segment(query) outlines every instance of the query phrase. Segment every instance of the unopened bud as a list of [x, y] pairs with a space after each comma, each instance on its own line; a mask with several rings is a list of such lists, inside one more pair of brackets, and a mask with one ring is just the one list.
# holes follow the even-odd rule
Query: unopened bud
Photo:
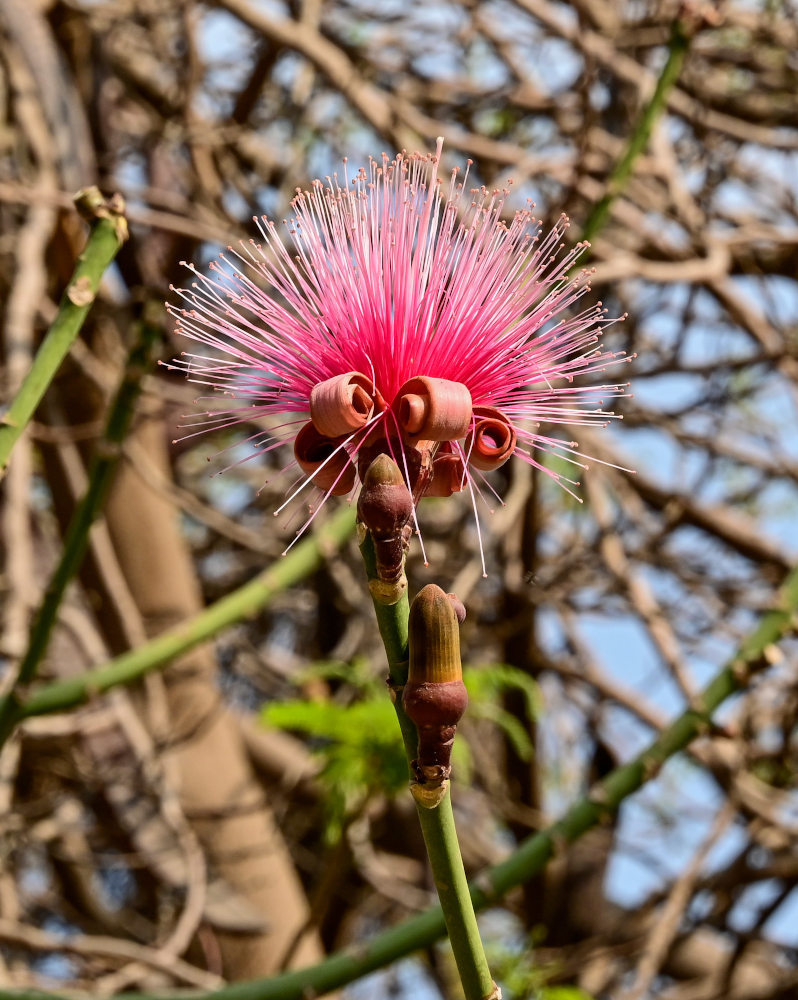
[[418, 730], [418, 754], [413, 766], [419, 784], [441, 785], [451, 773], [451, 752], [457, 725], [467, 706], [467, 694], [462, 679], [458, 617], [450, 597], [433, 584], [423, 588], [412, 603], [409, 624], [409, 641], [410, 657], [408, 681], [404, 688], [403, 701], [405, 711]]
[[386, 539], [398, 535], [411, 518], [413, 509], [412, 498], [397, 464], [385, 453], [378, 455], [371, 463], [366, 471], [358, 501], [358, 517], [369, 529], [375, 539]]
[[404, 574], [404, 560], [411, 530], [409, 522], [413, 512], [413, 500], [396, 463], [387, 454], [379, 454], [371, 463], [365, 473], [362, 488], [358, 502], [358, 517], [370, 532], [373, 540], [376, 565], [376, 579], [370, 580], [369, 585], [373, 598], [380, 603], [389, 605], [397, 603], [406, 589], [406, 580]]
[[361, 482], [365, 482], [368, 470], [378, 456], [384, 455], [387, 457], [396, 456], [406, 477], [405, 481], [409, 488], [414, 501], [418, 502], [428, 487], [432, 473], [432, 442], [422, 440], [410, 445], [394, 434], [386, 436], [384, 427], [379, 423], [359, 446], [357, 455], [358, 471]]

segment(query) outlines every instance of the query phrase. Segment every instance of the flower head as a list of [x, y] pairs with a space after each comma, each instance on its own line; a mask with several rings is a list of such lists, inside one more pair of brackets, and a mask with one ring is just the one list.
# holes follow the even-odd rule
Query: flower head
[[442, 143], [439, 139], [435, 155], [384, 156], [351, 179], [315, 181], [310, 191], [297, 190], [286, 243], [268, 218], [255, 219], [264, 243], [251, 241], [220, 255], [207, 277], [188, 264], [196, 279], [189, 289], [177, 290], [184, 304], [170, 307], [182, 334], [215, 350], [214, 356], [190, 352], [174, 363], [191, 377], [245, 403], [200, 415], [203, 431], [280, 415], [278, 424], [252, 436], [258, 451], [270, 450], [285, 440], [293, 442], [295, 461], [304, 474], [300, 490], [312, 483], [327, 495], [352, 493], [374, 456], [386, 452], [399, 464], [416, 501], [425, 495], [446, 496], [464, 489], [480, 495], [488, 472], [514, 456], [544, 471], [567, 489], [570, 481], [541, 463], [541, 452], [571, 455], [576, 445], [551, 436], [544, 428], [606, 421], [602, 397], [622, 394], [621, 385], [574, 384], [577, 376], [594, 375], [622, 357], [601, 350], [599, 335], [609, 321], [599, 304], [572, 311], [589, 287], [584, 278], [568, 276], [585, 244], [561, 254], [565, 217], [543, 238], [530, 210], [518, 211], [508, 224], [502, 217], [507, 191], [468, 190], [468, 172], [453, 171], [447, 188], [437, 177]]

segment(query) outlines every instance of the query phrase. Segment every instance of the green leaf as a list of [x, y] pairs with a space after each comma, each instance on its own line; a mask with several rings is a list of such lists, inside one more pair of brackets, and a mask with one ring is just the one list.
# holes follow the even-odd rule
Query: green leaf
[[[323, 761], [320, 779], [326, 791], [326, 838], [332, 842], [339, 836], [348, 818], [358, 811], [370, 797], [379, 794], [394, 796], [406, 787], [409, 779], [407, 764], [394, 711], [381, 680], [371, 672], [365, 659], [348, 663], [326, 661], [312, 664], [297, 676], [298, 683], [321, 678], [345, 683], [338, 693], [342, 701], [295, 699], [271, 703], [264, 707], [260, 716], [266, 725], [299, 733], [308, 739], [311, 752]], [[521, 757], [529, 757], [533, 750], [531, 739], [521, 723], [501, 706], [501, 698], [509, 690], [522, 691], [529, 714], [534, 717], [539, 713], [540, 699], [537, 683], [524, 672], [510, 666], [500, 664], [464, 671], [464, 680], [469, 692], [471, 717], [489, 720], [502, 730]], [[466, 740], [460, 739], [454, 743], [453, 763], [460, 781], [467, 784], [474, 770], [472, 752]]]
[[504, 664], [497, 664], [478, 668], [469, 668], [464, 671], [463, 677], [469, 696], [469, 717], [487, 719], [499, 727], [522, 759], [530, 759], [534, 748], [529, 734], [519, 720], [503, 708], [501, 701], [503, 695], [512, 690], [520, 691], [524, 697], [528, 716], [536, 719], [541, 713], [541, 698], [538, 685], [528, 674], [517, 668]]
[[393, 796], [406, 787], [409, 776], [400, 734], [393, 708], [387, 696], [383, 693], [346, 706], [329, 700], [324, 702], [295, 700], [269, 704], [262, 710], [262, 719], [268, 725], [305, 734], [311, 739], [311, 750], [323, 763], [320, 779], [327, 793], [325, 838], [331, 843], [338, 838], [348, 818], [357, 812], [369, 798], [377, 794]]
[[350, 662], [338, 661], [321, 661], [313, 663], [299, 671], [296, 676], [296, 684], [301, 685], [308, 681], [317, 679], [339, 681], [349, 686], [362, 695], [372, 697], [385, 695], [385, 687], [383, 679], [374, 675], [366, 658], [357, 657]]

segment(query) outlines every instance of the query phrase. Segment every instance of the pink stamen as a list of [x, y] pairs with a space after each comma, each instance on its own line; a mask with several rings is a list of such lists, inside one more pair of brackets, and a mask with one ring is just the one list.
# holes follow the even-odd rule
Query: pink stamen
[[[377, 408], [366, 425], [341, 443], [354, 463], [366, 437], [384, 427], [386, 443], [412, 491], [408, 453], [391, 408], [400, 386], [420, 376], [463, 384], [475, 405], [500, 408], [518, 436], [517, 457], [545, 473], [579, 500], [567, 485], [574, 482], [547, 468], [535, 456], [548, 451], [582, 467], [573, 444], [540, 432], [540, 426], [602, 425], [616, 415], [604, 409], [603, 401], [625, 395], [625, 384], [578, 384], [632, 358], [602, 348], [600, 336], [614, 322], [600, 305], [582, 306], [590, 288], [588, 272], [570, 278], [585, 243], [564, 250], [568, 219], [561, 217], [550, 232], [542, 235], [529, 207], [504, 218], [508, 190], [469, 188], [470, 160], [462, 176], [454, 169], [445, 184], [438, 178], [444, 140], [437, 140], [435, 153], [373, 158], [365, 169], [314, 182], [308, 191], [297, 190], [283, 236], [267, 217], [255, 218], [258, 238], [226, 249], [203, 275], [190, 263], [191, 282], [168, 307], [179, 331], [208, 350], [179, 357], [168, 366], [185, 372], [188, 378], [242, 404], [207, 410], [186, 426], [187, 436], [290, 413], [294, 419], [246, 438], [262, 454], [290, 441], [309, 416], [309, 398], [314, 386], [349, 372], [360, 372], [372, 381], [388, 409]], [[469, 450], [454, 440], [448, 446], [461, 456], [476, 517], [481, 482], [498, 497], [490, 483], [469, 466]], [[303, 476], [277, 511], [281, 511], [313, 480]], [[332, 491], [327, 489], [300, 531], [304, 533]], [[484, 572], [484, 551], [478, 518], [477, 529]]]

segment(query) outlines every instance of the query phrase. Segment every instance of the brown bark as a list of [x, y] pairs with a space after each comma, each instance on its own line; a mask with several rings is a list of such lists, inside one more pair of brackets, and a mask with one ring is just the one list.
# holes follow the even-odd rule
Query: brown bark
[[[262, 931], [241, 933], [216, 928], [225, 977], [236, 980], [276, 972], [290, 943], [309, 919], [308, 905], [282, 837], [252, 771], [237, 719], [223, 704], [216, 682], [216, 666], [212, 650], [205, 646], [180, 659], [164, 673], [169, 725], [169, 746], [166, 752], [179, 774], [179, 799], [203, 846], [210, 871], [222, 876], [233, 890], [264, 915]], [[121, 465], [107, 506], [107, 520], [117, 557], [150, 636], [200, 611], [203, 604], [186, 544], [181, 537], [175, 512], [167, 500], [146, 485], [129, 464]], [[132, 438], [162, 472], [169, 473], [163, 423], [156, 417], [148, 417], [140, 423]], [[319, 957], [321, 949], [314, 935], [305, 936], [293, 953], [293, 964], [303, 965]]]

